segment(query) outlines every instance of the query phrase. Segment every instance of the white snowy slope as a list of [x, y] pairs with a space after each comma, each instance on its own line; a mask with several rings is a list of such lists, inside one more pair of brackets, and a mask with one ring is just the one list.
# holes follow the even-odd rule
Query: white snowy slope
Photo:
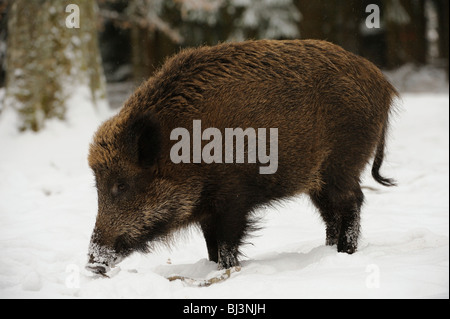
[[39, 134], [14, 132], [11, 114], [3, 113], [0, 121], [0, 298], [260, 298], [449, 298], [449, 94], [404, 94], [400, 109], [392, 123], [387, 155], [382, 173], [397, 180], [400, 185], [394, 189], [378, 185], [367, 172], [364, 179], [366, 199], [362, 215], [362, 236], [358, 251], [352, 255], [337, 253], [336, 248], [324, 246], [325, 229], [320, 217], [306, 197], [299, 197], [283, 204], [260, 212], [262, 229], [250, 241], [254, 244], [245, 246], [241, 271], [233, 274], [225, 281], [206, 287], [196, 287], [180, 280], [169, 281], [165, 278], [174, 275], [185, 276], [201, 280], [217, 276], [216, 265], [206, 259], [206, 247], [201, 236], [195, 228], [180, 235], [176, 245], [170, 250], [164, 247], [146, 255], [134, 254], [113, 270], [109, 279], [94, 276], [84, 269], [90, 236], [95, 222], [97, 203], [93, 177], [86, 160], [89, 142], [97, 126], [109, 114], [97, 115], [90, 104], [85, 102], [82, 91], [72, 102], [70, 123], [52, 122]]

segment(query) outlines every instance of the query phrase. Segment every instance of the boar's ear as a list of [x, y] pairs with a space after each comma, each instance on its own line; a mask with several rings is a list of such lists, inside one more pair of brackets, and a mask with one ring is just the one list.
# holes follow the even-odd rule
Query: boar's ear
[[149, 168], [157, 163], [157, 159], [161, 149], [161, 135], [159, 122], [154, 114], [147, 112], [147, 113], [140, 115], [133, 119], [130, 127], [132, 135], [137, 146], [137, 159], [138, 165], [144, 168]]

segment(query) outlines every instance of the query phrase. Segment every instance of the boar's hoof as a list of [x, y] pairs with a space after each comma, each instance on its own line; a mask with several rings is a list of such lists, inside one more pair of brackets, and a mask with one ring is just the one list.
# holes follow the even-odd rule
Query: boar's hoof
[[221, 270], [225, 269], [229, 269], [236, 266], [239, 266], [239, 262], [237, 257], [238, 253], [237, 247], [233, 246], [223, 245], [221, 245], [219, 249], [218, 268]]

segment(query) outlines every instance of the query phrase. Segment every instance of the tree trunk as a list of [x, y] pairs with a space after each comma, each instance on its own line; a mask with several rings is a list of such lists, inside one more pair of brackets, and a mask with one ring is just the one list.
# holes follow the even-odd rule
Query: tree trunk
[[296, 4], [303, 17], [299, 23], [300, 34], [303, 39], [324, 39], [339, 45], [350, 51], [357, 53], [359, 52], [359, 37], [358, 24], [360, 19], [364, 13], [361, 9], [360, 0], [340, 0], [328, 1], [322, 0], [306, 1], [296, 0]]
[[91, 93], [91, 98], [94, 106], [100, 98], [105, 99], [105, 83], [98, 46], [96, 27], [96, 1], [82, 0], [76, 2], [79, 9], [79, 28], [66, 23], [69, 16], [77, 13], [72, 11], [66, 12], [66, 7], [74, 1], [34, 0], [36, 1], [16, 0], [11, 3], [8, 15], [7, 64], [5, 107], [12, 108], [18, 112], [20, 120], [19, 129], [37, 131], [44, 127], [45, 120], [52, 118], [65, 119], [67, 109], [66, 102], [79, 86], [88, 86]]
[[152, 72], [151, 65], [152, 67], [152, 62], [150, 54], [155, 49], [151, 47], [151, 35], [147, 29], [141, 27], [137, 24], [133, 24], [131, 28], [131, 36], [132, 58], [133, 73], [134, 81], [136, 85], [140, 84], [150, 76]]
[[435, 2], [438, 13], [439, 21], [438, 20], [439, 28], [439, 49], [440, 53], [439, 55], [443, 62], [443, 65], [446, 71], [448, 80], [449, 74], [449, 0], [436, 0]]
[[397, 67], [405, 63], [426, 64], [427, 43], [426, 36], [426, 25], [424, 6], [424, 0], [410, 1], [412, 0], [384, 0], [387, 19], [387, 30], [386, 39], [388, 54], [387, 53], [389, 67]]

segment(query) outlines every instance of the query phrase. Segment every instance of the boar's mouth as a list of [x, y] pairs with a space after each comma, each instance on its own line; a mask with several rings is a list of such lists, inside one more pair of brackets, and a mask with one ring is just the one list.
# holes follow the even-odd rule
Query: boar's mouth
[[107, 271], [108, 272], [124, 259], [134, 252], [149, 253], [155, 245], [159, 243], [169, 244], [173, 231], [170, 227], [170, 219], [163, 219], [156, 222], [150, 227], [144, 227], [139, 235], [133, 238], [130, 234], [123, 234], [118, 236], [115, 240], [112, 248], [101, 244], [101, 236], [98, 235], [98, 232], [94, 232], [91, 241], [88, 252], [89, 260], [85, 268], [96, 274], [106, 276]]
[[107, 277], [106, 273], [111, 269], [107, 266], [102, 264], [93, 263], [89, 263], [86, 265], [86, 269], [94, 273], [94, 274], [103, 275], [101, 276]]
[[89, 258], [86, 268], [92, 272], [97, 274], [104, 275], [113, 268], [117, 264], [121, 262], [125, 257], [113, 250], [103, 246], [101, 246], [91, 241], [89, 248], [88, 254]]
[[140, 241], [132, 240], [128, 235], [121, 235], [116, 240], [112, 249], [101, 245], [93, 241], [91, 241], [88, 252], [89, 259], [87, 264], [86, 269], [96, 274], [103, 275], [103, 276], [133, 252], [138, 251], [147, 252], [147, 245]]

